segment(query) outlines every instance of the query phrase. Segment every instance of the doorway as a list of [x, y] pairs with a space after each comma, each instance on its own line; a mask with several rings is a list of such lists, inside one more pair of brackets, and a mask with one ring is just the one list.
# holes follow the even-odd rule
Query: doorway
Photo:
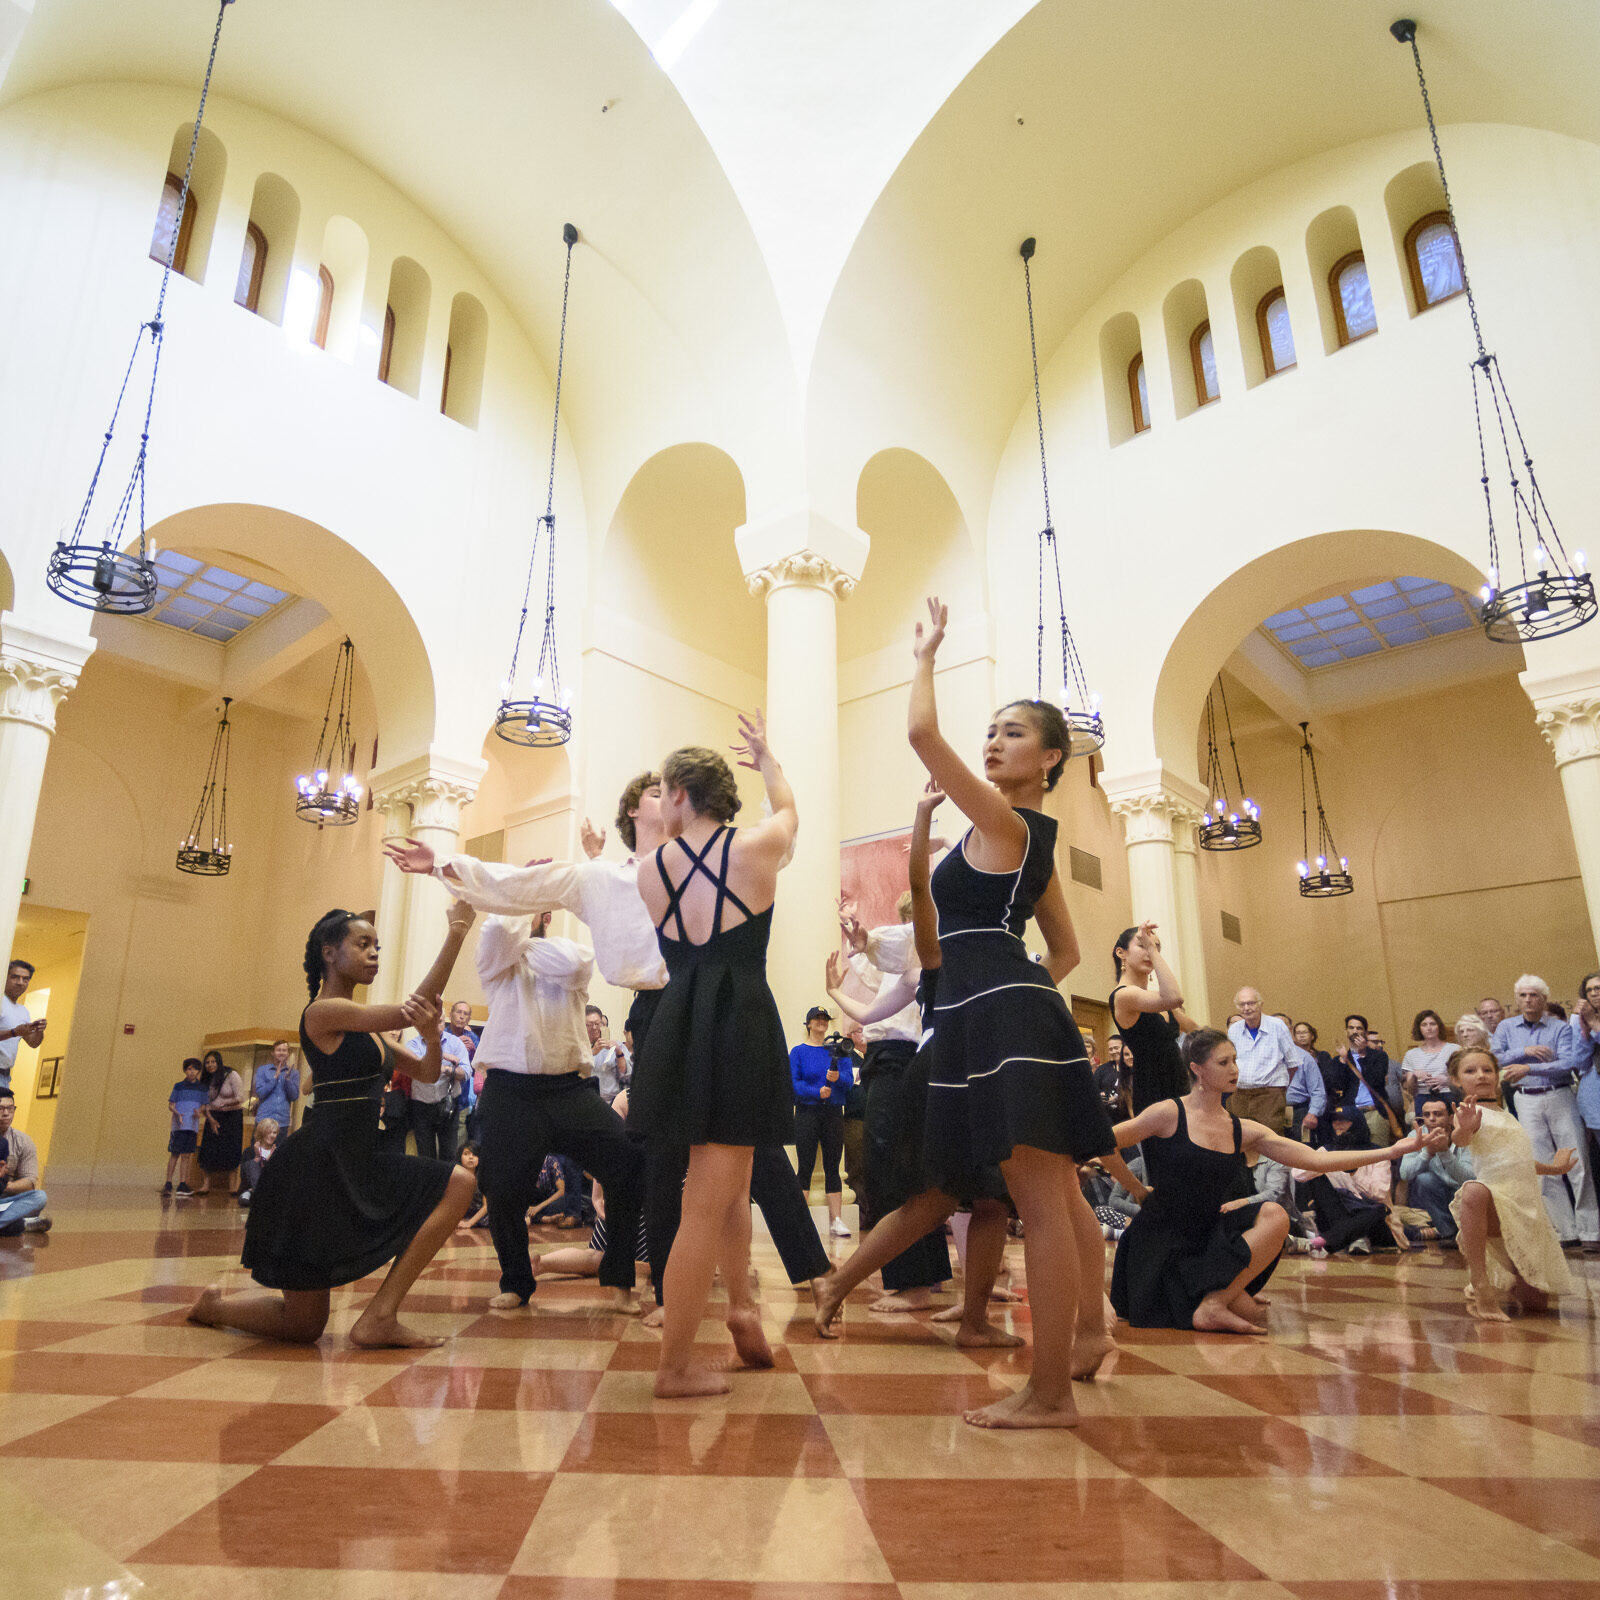
[[45, 1037], [38, 1049], [22, 1043], [11, 1079], [17, 1107], [15, 1125], [35, 1142], [42, 1167], [46, 1164], [58, 1105], [68, 1073], [68, 1045], [79, 985], [88, 920], [87, 914], [22, 902], [11, 955], [33, 963], [35, 972], [21, 1003], [35, 1020], [42, 1018], [47, 1022]]

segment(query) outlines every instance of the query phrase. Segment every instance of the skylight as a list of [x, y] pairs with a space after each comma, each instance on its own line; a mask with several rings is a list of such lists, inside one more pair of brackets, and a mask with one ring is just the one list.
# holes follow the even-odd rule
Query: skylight
[[155, 608], [148, 615], [152, 621], [225, 644], [294, 597], [288, 593], [173, 550], [161, 550], [155, 557], [158, 583]]
[[1468, 595], [1448, 584], [1420, 577], [1399, 577], [1271, 615], [1260, 630], [1308, 672], [1472, 629], [1478, 620]]

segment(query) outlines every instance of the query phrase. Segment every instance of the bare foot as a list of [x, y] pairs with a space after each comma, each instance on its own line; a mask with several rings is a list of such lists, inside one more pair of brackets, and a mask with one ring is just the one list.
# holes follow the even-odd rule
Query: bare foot
[[973, 1426], [993, 1429], [1066, 1428], [1076, 1426], [1080, 1420], [1069, 1395], [1058, 1405], [1047, 1405], [1035, 1396], [1031, 1385], [990, 1405], [964, 1413], [964, 1421]]
[[746, 1368], [769, 1369], [774, 1366], [774, 1358], [760, 1321], [759, 1311], [752, 1307], [730, 1309], [727, 1318], [727, 1325], [741, 1364]]
[[1236, 1314], [1258, 1325], [1265, 1326], [1267, 1319], [1267, 1309], [1259, 1300], [1242, 1290], [1229, 1304], [1229, 1308]]
[[819, 1337], [830, 1339], [839, 1337], [841, 1330], [834, 1325], [841, 1311], [844, 1297], [840, 1293], [831, 1275], [823, 1278], [812, 1280], [815, 1305], [814, 1326]]
[[187, 1314], [187, 1320], [201, 1325], [217, 1327], [225, 1325], [220, 1320], [223, 1292], [220, 1285], [213, 1285], [206, 1288]]
[[1103, 1295], [1103, 1324], [1107, 1338], [1114, 1340], [1118, 1321], [1118, 1317], [1114, 1307], [1108, 1295]]
[[1469, 1314], [1476, 1320], [1488, 1322], [1509, 1322], [1509, 1318], [1498, 1302], [1498, 1298], [1490, 1288], [1477, 1286], [1469, 1282], [1464, 1289]]
[[662, 1327], [664, 1320], [664, 1308], [660, 1306], [655, 1306], [645, 1314], [641, 1320], [641, 1327], [654, 1329]]
[[870, 1303], [870, 1309], [874, 1312], [884, 1314], [908, 1313], [929, 1309], [933, 1303], [931, 1290], [923, 1288], [900, 1293], [889, 1293]]
[[614, 1287], [609, 1290], [611, 1310], [627, 1315], [639, 1315], [640, 1305], [636, 1292], [618, 1287]]
[[1076, 1334], [1073, 1346], [1072, 1378], [1077, 1381], [1087, 1381], [1093, 1379], [1107, 1356], [1117, 1349], [1114, 1340], [1101, 1329], [1086, 1331], [1080, 1329]]
[[529, 1301], [518, 1294], [508, 1292], [495, 1294], [488, 1303], [490, 1310], [510, 1310], [522, 1308], [528, 1305]]
[[933, 1314], [931, 1321], [939, 1323], [959, 1322], [963, 1320], [965, 1313], [963, 1304], [958, 1303]]
[[954, 1341], [957, 1347], [967, 1348], [976, 1347], [995, 1347], [1008, 1348], [1023, 1346], [1025, 1341], [1022, 1337], [1011, 1334], [986, 1320], [977, 1326], [971, 1326], [964, 1322], [958, 1330]]
[[1197, 1331], [1214, 1331], [1258, 1335], [1264, 1334], [1264, 1328], [1234, 1311], [1227, 1305], [1221, 1303], [1214, 1297], [1208, 1296], [1195, 1311], [1192, 1318], [1192, 1327]]
[[731, 1392], [732, 1382], [725, 1374], [701, 1368], [695, 1368], [676, 1372], [658, 1370], [652, 1391], [657, 1398], [672, 1398], [714, 1395]]
[[351, 1343], [359, 1348], [436, 1348], [446, 1343], [444, 1337], [421, 1334], [407, 1328], [394, 1317], [371, 1316], [370, 1311], [363, 1314], [351, 1328], [348, 1336]]

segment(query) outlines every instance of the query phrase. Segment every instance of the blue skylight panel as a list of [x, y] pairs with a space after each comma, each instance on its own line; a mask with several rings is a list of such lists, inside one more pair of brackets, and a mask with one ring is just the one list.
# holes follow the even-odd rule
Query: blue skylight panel
[[1350, 610], [1350, 603], [1344, 596], [1338, 595], [1327, 599], [1307, 604], [1304, 608], [1307, 615], [1319, 619], [1336, 613]]
[[1342, 643], [1341, 648], [1343, 656], [1348, 659], [1358, 658], [1380, 651], [1384, 648], [1383, 644], [1369, 634], [1363, 639]]
[[1302, 622], [1305, 614], [1299, 609], [1291, 609], [1274, 614], [1265, 619], [1263, 626], [1274, 631], [1287, 625]]
[[1360, 619], [1356, 613], [1347, 608], [1337, 612], [1319, 617], [1318, 626], [1326, 634], [1358, 623]]
[[1423, 620], [1430, 623], [1442, 620], [1449, 617], [1458, 617], [1462, 614], [1460, 602], [1452, 596], [1448, 599], [1420, 606], [1416, 609]]
[[1350, 598], [1365, 609], [1375, 602], [1391, 598], [1396, 596], [1396, 586], [1390, 582], [1383, 582], [1378, 584], [1356, 589], [1351, 592]]
[[186, 575], [199, 571], [204, 564], [196, 559], [171, 550], [161, 550], [155, 558], [156, 565], [165, 567], [174, 572]]
[[1309, 668], [1317, 668], [1330, 665], [1342, 659], [1340, 652], [1336, 649], [1323, 649], [1303, 658], [1303, 664]]
[[192, 632], [198, 635], [223, 643], [229, 642], [235, 635], [236, 630], [232, 630], [221, 626], [215, 622], [208, 620], [195, 625]]
[[1403, 612], [1406, 608], [1406, 600], [1397, 595], [1362, 602], [1361, 609], [1367, 617], [1372, 618]]
[[214, 566], [206, 569], [202, 576], [204, 580], [226, 590], [241, 590], [247, 582], [243, 577]]
[[188, 593], [202, 600], [215, 604], [229, 599], [229, 592], [199, 579], [191, 579], [187, 589]]
[[1298, 639], [1316, 635], [1318, 630], [1314, 623], [1303, 621], [1275, 628], [1273, 632], [1280, 642], [1288, 643]]
[[1289, 648], [1292, 653], [1303, 660], [1307, 655], [1325, 650], [1327, 646], [1326, 641], [1320, 636], [1314, 635], [1309, 637], [1296, 640], [1290, 643]]
[[277, 605], [288, 597], [286, 593], [259, 582], [251, 582], [245, 587], [244, 594], [251, 598], [265, 601], [270, 606]]
[[1341, 629], [1328, 635], [1328, 643], [1344, 646], [1360, 641], [1373, 640], [1370, 630], [1363, 626], [1357, 626]]
[[1470, 626], [1470, 621], [1465, 615], [1458, 612], [1455, 615], [1429, 621], [1428, 628], [1431, 633], [1436, 636], [1461, 631]]
[[244, 614], [253, 619], [264, 615], [272, 608], [268, 603], [241, 593], [233, 596], [228, 603], [233, 610]]

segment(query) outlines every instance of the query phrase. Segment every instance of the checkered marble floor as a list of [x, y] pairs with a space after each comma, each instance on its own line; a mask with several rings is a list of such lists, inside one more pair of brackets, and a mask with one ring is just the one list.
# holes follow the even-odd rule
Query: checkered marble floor
[[[294, 1350], [184, 1324], [195, 1290], [237, 1261], [240, 1215], [220, 1202], [161, 1208], [151, 1196], [103, 1192], [56, 1201], [49, 1238], [0, 1242], [0, 1593], [8, 1600], [143, 1597], [217, 1600], [1092, 1600], [1600, 1600], [1600, 1266], [1585, 1261], [1561, 1314], [1485, 1329], [1463, 1315], [1459, 1257], [1434, 1253], [1350, 1263], [1288, 1260], [1275, 1277], [1270, 1340], [1124, 1330], [1112, 1371], [1077, 1392], [1084, 1423], [1072, 1433], [996, 1434], [965, 1427], [958, 1411], [1021, 1383], [1026, 1353], [958, 1350], [927, 1317], [877, 1317], [859, 1293], [840, 1343], [820, 1343], [763, 1237], [756, 1247], [776, 1371], [737, 1374], [729, 1397], [656, 1403], [649, 1392], [657, 1335], [598, 1309], [594, 1285], [546, 1283], [535, 1313], [492, 1314], [493, 1254], [478, 1240], [448, 1245], [408, 1302], [411, 1321], [450, 1340], [436, 1352], [354, 1352], [339, 1340], [376, 1280], [343, 1291], [321, 1346]], [[1025, 1336], [1026, 1306], [1003, 1314]]]

